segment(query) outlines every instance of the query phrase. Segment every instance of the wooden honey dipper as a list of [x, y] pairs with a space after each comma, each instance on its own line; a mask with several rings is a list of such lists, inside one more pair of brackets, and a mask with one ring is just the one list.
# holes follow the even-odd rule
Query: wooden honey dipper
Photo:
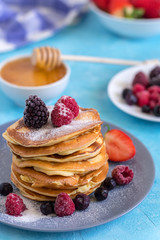
[[108, 64], [127, 65], [136, 65], [146, 63], [159, 63], [159, 61], [158, 59], [154, 59], [143, 61], [128, 60], [118, 59], [107, 58], [95, 57], [84, 56], [66, 55], [61, 55], [61, 53], [58, 49], [47, 46], [46, 47], [42, 47], [36, 48], [33, 50], [31, 59], [32, 65], [33, 65], [46, 70], [49, 71], [55, 68], [56, 67], [60, 66], [63, 60], [77, 61], [88, 62], [92, 62]]

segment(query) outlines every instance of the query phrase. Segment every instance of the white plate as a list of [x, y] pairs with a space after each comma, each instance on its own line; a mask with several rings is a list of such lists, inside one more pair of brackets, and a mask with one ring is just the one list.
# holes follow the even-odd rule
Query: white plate
[[126, 104], [126, 103], [122, 97], [122, 92], [124, 88], [131, 88], [131, 85], [134, 77], [136, 73], [137, 73], [140, 71], [144, 72], [145, 74], [149, 75], [150, 71], [158, 64], [148, 63], [146, 63], [146, 64], [135, 66], [122, 71], [115, 75], [111, 80], [108, 86], [108, 95], [111, 101], [121, 110], [135, 117], [141, 118], [142, 119], [151, 121], [160, 122], [160, 117], [157, 117], [151, 114], [144, 113], [142, 112], [140, 107], [133, 105], [131, 106]]

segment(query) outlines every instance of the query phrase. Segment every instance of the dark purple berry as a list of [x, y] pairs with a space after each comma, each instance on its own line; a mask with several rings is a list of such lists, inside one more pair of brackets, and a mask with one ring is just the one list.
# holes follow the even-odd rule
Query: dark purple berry
[[156, 66], [150, 73], [150, 75], [149, 75], [151, 80], [159, 75], [160, 75], [160, 66]]
[[107, 177], [103, 183], [105, 188], [106, 187], [108, 190], [112, 190], [115, 186], [116, 188], [116, 183], [114, 179], [110, 177]]
[[10, 193], [12, 193], [13, 189], [12, 185], [9, 183], [1, 183], [0, 186], [0, 194], [4, 196], [6, 196]]
[[149, 85], [151, 86], [156, 85], [160, 86], [160, 74], [152, 78]]
[[78, 194], [73, 201], [74, 201], [75, 206], [76, 210], [84, 210], [89, 206], [90, 202], [90, 197], [88, 195], [81, 193], [82, 194]]
[[142, 112], [146, 113], [150, 113], [151, 110], [149, 106], [148, 105], [144, 105], [142, 108]]
[[132, 90], [127, 88], [126, 88], [122, 91], [122, 95], [123, 99], [127, 99], [126, 98], [127, 95], [132, 93]]
[[154, 107], [153, 112], [155, 116], [160, 117], [160, 105], [158, 105]]
[[42, 126], [46, 124], [49, 116], [49, 112], [44, 102], [38, 97], [36, 95], [34, 96], [31, 95], [26, 101], [26, 107], [24, 111], [24, 115], [23, 117], [25, 125], [30, 128], [34, 128], [37, 129], [42, 127]]
[[138, 101], [137, 97], [132, 93], [130, 94], [131, 93], [127, 94], [126, 99], [126, 103], [129, 105], [136, 105]]
[[53, 202], [44, 202], [40, 205], [40, 209], [43, 214], [46, 215], [53, 213], [54, 213], [54, 206]]
[[99, 201], [101, 201], [105, 200], [108, 196], [108, 190], [107, 189], [103, 187], [98, 187], [100, 188], [97, 188], [94, 194], [96, 199]]
[[132, 86], [133, 85], [135, 85], [137, 83], [144, 85], [146, 88], [148, 86], [149, 82], [148, 77], [142, 72], [138, 72], [135, 76], [133, 80]]

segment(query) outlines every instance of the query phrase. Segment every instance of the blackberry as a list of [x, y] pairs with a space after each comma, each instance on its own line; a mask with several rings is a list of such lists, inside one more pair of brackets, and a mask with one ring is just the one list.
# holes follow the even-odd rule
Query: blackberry
[[84, 210], [89, 206], [90, 202], [90, 197], [87, 195], [82, 193], [80, 194], [79, 194], [75, 197], [74, 202], [76, 210]]
[[13, 191], [13, 188], [11, 184], [9, 183], [1, 183], [0, 186], [0, 194], [4, 196], [6, 196]]
[[103, 183], [104, 185], [107, 189], [108, 190], [112, 190], [115, 186], [116, 188], [116, 183], [114, 179], [110, 177], [107, 177], [104, 181]]
[[98, 200], [96, 201], [101, 201], [105, 200], [108, 196], [108, 190], [107, 189], [103, 187], [98, 187], [100, 188], [97, 188], [94, 194], [96, 199]]
[[46, 215], [53, 213], [54, 213], [54, 206], [53, 202], [44, 202], [40, 205], [40, 209], [43, 214]]
[[153, 110], [153, 114], [158, 117], [160, 117], [160, 105], [156, 105], [158, 106], [155, 106]]
[[151, 80], [159, 75], [160, 75], [160, 66], [156, 66], [150, 73], [150, 78]]
[[34, 128], [36, 129], [40, 128], [47, 123], [47, 121], [49, 116], [49, 112], [45, 104], [39, 97], [35, 95], [33, 96], [31, 95], [26, 101], [26, 107], [24, 111], [24, 115], [23, 117], [25, 125], [30, 128]]

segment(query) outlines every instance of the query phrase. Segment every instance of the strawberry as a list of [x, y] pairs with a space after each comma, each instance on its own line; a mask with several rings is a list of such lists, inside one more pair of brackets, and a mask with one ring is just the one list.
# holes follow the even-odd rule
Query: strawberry
[[106, 146], [106, 152], [107, 152], [109, 156], [109, 160], [117, 162], [126, 161], [134, 157], [136, 150], [134, 145], [130, 137], [126, 134], [120, 130], [114, 129], [113, 129], [105, 133], [105, 135], [104, 138]]
[[131, 0], [131, 4], [132, 3], [134, 7], [139, 8], [143, 8], [145, 11], [144, 16], [147, 18], [159, 18], [160, 16], [160, 0]]
[[96, 5], [96, 6], [105, 11], [108, 11], [108, 5], [110, 0], [93, 0], [93, 1]]
[[116, 16], [123, 17], [124, 15], [124, 10], [127, 9], [132, 9], [133, 7], [130, 2], [129, 0], [111, 0], [109, 4], [108, 9], [109, 13]]

